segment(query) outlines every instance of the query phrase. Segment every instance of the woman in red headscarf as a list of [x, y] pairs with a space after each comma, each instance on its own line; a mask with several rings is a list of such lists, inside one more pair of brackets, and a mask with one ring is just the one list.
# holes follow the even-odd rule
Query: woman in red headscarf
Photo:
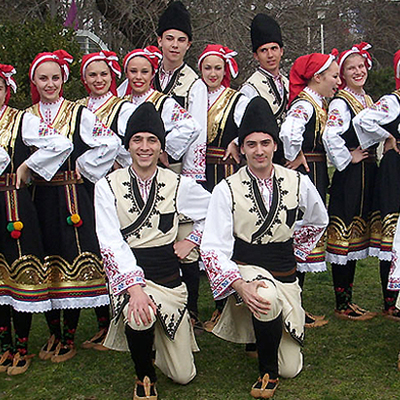
[[[129, 102], [117, 97], [117, 90], [116, 79], [121, 77], [121, 69], [119, 65], [117, 55], [113, 52], [104, 50], [99, 52], [85, 55], [82, 58], [80, 71], [81, 73], [81, 79], [87, 91], [89, 96], [77, 101], [78, 104], [82, 104], [95, 114], [102, 123], [113, 131], [121, 140], [121, 144], [119, 148], [115, 167], [125, 167], [131, 165], [131, 158], [129, 154], [125, 149], [123, 145], [123, 141], [126, 125], [129, 118], [134, 111], [136, 107]], [[89, 340], [85, 341], [82, 345], [83, 348], [92, 348], [98, 350], [106, 350], [102, 344], [106, 336], [109, 324], [109, 306], [105, 305], [95, 308], [98, 324], [99, 331]], [[93, 201], [94, 185], [90, 181], [85, 180], [85, 184]]]
[[342, 81], [341, 88], [329, 105], [328, 119], [323, 136], [323, 143], [329, 159], [336, 168], [331, 184], [329, 207], [330, 223], [327, 230], [327, 261], [331, 262], [336, 302], [335, 314], [339, 319], [365, 320], [373, 318], [376, 314], [367, 311], [352, 302], [352, 293], [356, 261], [368, 257], [371, 238], [370, 220], [374, 195], [374, 183], [377, 169], [376, 158], [376, 146], [363, 150], [355, 133], [352, 123], [353, 118], [361, 111], [373, 103], [372, 98], [365, 93], [364, 88], [368, 75], [368, 71], [372, 66], [371, 57], [367, 50], [372, 46], [363, 42], [341, 53], [339, 59], [340, 76]]
[[131, 161], [130, 155], [125, 149], [123, 145], [123, 139], [127, 122], [129, 118], [136, 108], [136, 106], [125, 100], [125, 101], [117, 96], [117, 88], [116, 79], [121, 77], [121, 70], [116, 53], [104, 50], [100, 52], [83, 55], [80, 69], [81, 75], [81, 79], [87, 91], [89, 96], [77, 101], [77, 103], [84, 105], [99, 118], [101, 122], [112, 130], [121, 140], [121, 144], [116, 161], [123, 167], [130, 165]]
[[[72, 358], [76, 353], [74, 338], [81, 308], [109, 305], [109, 298], [105, 283], [103, 266], [100, 257], [100, 252], [95, 232], [93, 207], [91, 195], [83, 184], [82, 176], [93, 183], [105, 175], [112, 167], [118, 150], [120, 140], [91, 112], [83, 106], [66, 100], [62, 97], [63, 84], [68, 79], [71, 56], [62, 49], [51, 53], [41, 53], [36, 56], [30, 67], [31, 92], [34, 105], [27, 110], [33, 114], [41, 117], [63, 135], [72, 141], [74, 149], [70, 157], [62, 163], [53, 179], [49, 182], [35, 177], [34, 200], [38, 212], [45, 252], [45, 265], [49, 273], [48, 288], [51, 298], [52, 311], [45, 313], [51, 336], [40, 352], [39, 357], [58, 363]], [[64, 310], [64, 327], [61, 333], [61, 310]]]
[[152, 85], [155, 74], [158, 69], [162, 55], [158, 48], [154, 46], [149, 46], [143, 49], [136, 49], [130, 52], [124, 57], [123, 68], [127, 79], [124, 83], [118, 90], [120, 95], [131, 102], [137, 107], [144, 102], [150, 102], [154, 104], [156, 108], [160, 113], [167, 133], [165, 153], [161, 154], [161, 162], [175, 171], [185, 176], [189, 176], [195, 179], [202, 179], [196, 171], [200, 171], [202, 159], [201, 154], [197, 157], [193, 156], [189, 156], [188, 152], [197, 152], [193, 147], [200, 133], [200, 127], [188, 112], [179, 105], [173, 98], [166, 95], [153, 89]]
[[[395, 234], [400, 208], [400, 187], [398, 183], [400, 179], [400, 156], [398, 146], [400, 139], [400, 50], [394, 54], [394, 68], [396, 83], [396, 90], [390, 94], [382, 96], [376, 103], [360, 112], [352, 121], [362, 149], [367, 149], [385, 140], [385, 145], [383, 157], [380, 163], [375, 184], [374, 199], [374, 211], [371, 223], [371, 242], [370, 255], [377, 256], [380, 261], [380, 270], [382, 289], [384, 297], [384, 308], [383, 313], [387, 318], [400, 321], [400, 311], [395, 306], [400, 288], [400, 269], [398, 263], [400, 248], [399, 234]], [[394, 268], [390, 269], [392, 259]]]
[[[30, 170], [40, 175], [44, 180], [50, 180], [60, 165], [72, 151], [72, 143], [38, 118], [28, 113], [7, 106], [12, 90], [16, 91], [16, 84], [13, 78], [15, 70], [12, 66], [0, 64], [0, 136], [1, 140], [0, 155], [0, 224], [1, 228], [0, 243], [0, 372], [6, 372], [10, 375], [21, 374], [28, 369], [32, 357], [28, 353], [28, 340], [33, 312], [41, 312], [51, 309], [51, 301], [47, 288], [45, 268], [43, 264], [43, 249], [37, 213], [31, 198], [31, 193], [25, 185], [30, 179]], [[13, 321], [15, 332], [15, 341], [13, 346], [11, 321]], [[32, 154], [30, 147], [38, 149]]]
[[216, 44], [217, 45], [207, 45], [198, 59], [198, 66], [203, 80], [207, 86], [208, 90], [207, 148], [206, 153], [206, 187], [210, 192], [217, 183], [237, 170], [240, 162], [240, 158], [236, 143], [235, 141], [238, 135], [238, 128], [247, 106], [250, 100], [239, 92], [230, 88], [230, 83], [231, 77], [236, 78], [238, 74], [238, 67], [234, 57], [237, 53], [224, 46]]
[[[340, 83], [339, 68], [336, 60], [337, 52], [335, 48], [331, 54], [325, 54], [315, 53], [299, 57], [292, 66], [289, 79], [289, 110], [285, 120], [281, 127], [280, 136], [283, 143], [286, 166], [291, 169], [295, 169], [308, 175], [317, 188], [325, 203], [328, 184], [328, 179], [326, 159], [321, 137], [327, 120], [327, 107], [326, 98], [332, 98], [335, 94]], [[297, 271], [300, 287], [304, 286], [305, 272], [313, 272], [326, 271], [325, 254], [325, 247], [322, 239], [307, 258], [305, 262], [298, 262]], [[320, 317], [306, 313], [306, 327], [318, 327], [327, 323]]]

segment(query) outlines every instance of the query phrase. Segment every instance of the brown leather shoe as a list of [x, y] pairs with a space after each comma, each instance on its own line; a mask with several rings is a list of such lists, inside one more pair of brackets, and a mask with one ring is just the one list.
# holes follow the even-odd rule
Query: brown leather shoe
[[47, 360], [51, 359], [54, 354], [55, 351], [58, 344], [58, 340], [55, 339], [55, 335], [52, 335], [48, 340], [46, 344], [42, 347], [39, 353], [39, 358], [42, 360]]
[[400, 310], [396, 308], [393, 309], [385, 310], [382, 311], [382, 315], [387, 319], [392, 320], [398, 322], [400, 322]]
[[13, 354], [8, 350], [5, 352], [4, 352], [0, 358], [0, 372], [7, 372], [8, 368], [13, 364]]
[[74, 345], [69, 345], [65, 344], [65, 345], [60, 342], [59, 342], [57, 346], [53, 356], [52, 355], [51, 360], [53, 363], [57, 363], [64, 362], [72, 358], [77, 354], [76, 349]]
[[[139, 400], [143, 399], [150, 400], [157, 400], [158, 398], [157, 389], [156, 391], [155, 383], [151, 383], [149, 376], [145, 376], [143, 380], [143, 382], [137, 379], [135, 385], [133, 400]], [[138, 389], [139, 385], [142, 388]], [[137, 393], [140, 391], [142, 393]]]
[[362, 321], [369, 320], [373, 318], [377, 315], [377, 313], [368, 311], [364, 309], [353, 303], [351, 303], [347, 306], [349, 307], [345, 310], [335, 310], [335, 316], [340, 319], [347, 320], [355, 320]]
[[13, 359], [13, 365], [8, 368], [7, 373], [10, 376], [22, 374], [22, 373], [26, 372], [30, 365], [31, 363], [31, 359], [36, 356], [34, 355], [26, 355], [22, 356], [19, 352], [17, 352]]
[[306, 321], [304, 326], [307, 328], [315, 328], [325, 326], [329, 321], [324, 319], [325, 317], [325, 315], [320, 316], [314, 315], [308, 312], [305, 312], [306, 316]]
[[84, 342], [81, 346], [82, 348], [87, 349], [94, 349], [100, 351], [108, 351], [108, 347], [107, 349], [103, 344], [107, 335], [107, 328], [103, 328], [98, 332], [90, 339]]
[[260, 399], [272, 398], [277, 388], [279, 383], [279, 379], [269, 379], [269, 374], [265, 374], [262, 379], [260, 376], [257, 381], [253, 386], [251, 390], [250, 394], [253, 398]]
[[215, 326], [218, 322], [221, 316], [221, 312], [217, 309], [213, 312], [211, 319], [208, 321], [204, 322], [203, 326], [205, 331], [210, 332], [212, 332]]

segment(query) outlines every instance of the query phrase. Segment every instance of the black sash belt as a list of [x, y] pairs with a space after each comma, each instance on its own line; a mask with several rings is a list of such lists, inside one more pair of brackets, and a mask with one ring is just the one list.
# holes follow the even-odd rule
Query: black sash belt
[[264, 268], [280, 281], [285, 282], [293, 282], [296, 278], [296, 260], [293, 251], [293, 240], [291, 239], [285, 242], [261, 244], [251, 244], [240, 239], [236, 238], [234, 247], [233, 260], [241, 264], [255, 265]]
[[145, 278], [150, 280], [160, 285], [171, 288], [177, 287], [181, 284], [181, 280], [179, 268], [179, 262], [177, 257], [174, 252], [173, 243], [166, 245], [157, 247], [145, 248], [131, 248], [137, 260], [137, 264], [144, 270]]

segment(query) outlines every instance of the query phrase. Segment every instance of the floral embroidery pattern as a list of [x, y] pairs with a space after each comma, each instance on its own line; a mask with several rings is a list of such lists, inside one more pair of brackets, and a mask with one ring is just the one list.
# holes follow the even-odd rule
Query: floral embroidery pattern
[[332, 109], [329, 113], [328, 121], [327, 122], [327, 126], [332, 127], [339, 126], [337, 127], [342, 127], [344, 123], [343, 119], [341, 118], [340, 113], [338, 109]]
[[211, 250], [212, 251], [202, 251], [201, 254], [202, 259], [205, 265], [207, 274], [209, 279], [212, 291], [214, 298], [218, 298], [220, 296], [229, 289], [231, 284], [236, 280], [241, 278], [239, 270], [235, 269], [231, 269], [227, 271], [223, 271], [220, 265], [219, 261], [218, 256], [215, 252]]
[[387, 114], [388, 114], [389, 110], [389, 108], [385, 99], [381, 99], [381, 100], [375, 103], [369, 107], [371, 109], [377, 111], [381, 111]]
[[96, 119], [93, 129], [92, 133], [93, 137], [106, 136], [112, 136], [113, 134], [113, 132], [108, 128], [104, 125], [102, 123], [100, 120]]
[[53, 135], [57, 134], [57, 133], [54, 128], [47, 124], [43, 121], [41, 121], [39, 125], [39, 136], [42, 137]]
[[311, 226], [302, 226], [299, 230], [295, 230], [293, 234], [293, 242], [295, 249], [295, 253], [302, 258], [310, 253], [314, 248], [318, 240], [320, 233], [324, 231], [324, 228], [315, 227]]
[[198, 231], [199, 230], [195, 230], [190, 233], [190, 234], [186, 239], [192, 242], [197, 245], [200, 245], [201, 243], [202, 236], [202, 232]]
[[174, 340], [176, 332], [182, 320], [185, 313], [186, 307], [182, 309], [178, 308], [177, 313], [178, 311], [178, 317], [173, 313], [169, 315], [162, 312], [162, 303], [156, 304], [159, 318], [159, 320], [165, 332], [170, 339]]
[[303, 120], [308, 121], [308, 116], [307, 112], [303, 106], [302, 105], [298, 105], [298, 106], [289, 111], [289, 115], [293, 117], [294, 118], [301, 119], [305, 119]]
[[186, 119], [191, 119], [192, 117], [187, 111], [178, 104], [175, 104], [172, 112], [171, 121], [176, 122], [176, 121], [180, 121]]
[[101, 254], [103, 262], [104, 267], [108, 278], [111, 280], [117, 275], [119, 274], [118, 265], [115, 259], [115, 255], [114, 254], [110, 248], [102, 248], [101, 250]]

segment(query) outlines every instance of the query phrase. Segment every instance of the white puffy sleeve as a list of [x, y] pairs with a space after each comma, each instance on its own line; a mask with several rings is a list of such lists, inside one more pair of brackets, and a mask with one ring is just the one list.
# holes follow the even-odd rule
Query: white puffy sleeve
[[4, 171], [7, 167], [11, 160], [6, 150], [2, 147], [0, 147], [0, 175], [3, 174]]
[[257, 96], [259, 96], [259, 94], [255, 88], [250, 84], [245, 82], [242, 86], [239, 91], [246, 96], [250, 100]]
[[22, 118], [22, 127], [21, 131], [24, 144], [37, 149], [25, 162], [30, 169], [38, 174], [48, 181], [51, 180], [54, 175], [69, 156], [73, 149], [73, 144], [68, 138], [58, 133], [55, 129], [48, 125], [38, 117], [29, 113], [24, 113]]
[[199, 184], [191, 178], [183, 176], [182, 175], [178, 191], [177, 200], [177, 208], [179, 213], [184, 215], [189, 218], [194, 222], [192, 231], [186, 239], [197, 245], [200, 245], [204, 229], [205, 220], [211, 196], [211, 194]]
[[189, 113], [188, 111], [183, 108], [171, 97], [165, 100], [162, 110], [161, 115], [167, 133], [166, 140], [166, 151], [173, 159], [178, 160], [187, 152], [192, 144], [199, 136], [201, 132], [201, 127]]
[[353, 120], [353, 124], [362, 149], [365, 149], [375, 144], [383, 141], [389, 137], [389, 132], [381, 127], [395, 120], [400, 115], [400, 106], [399, 102], [394, 95], [385, 95], [377, 102], [371, 106], [361, 111]]
[[120, 139], [108, 128], [92, 113], [85, 107], [82, 111], [80, 125], [80, 133], [82, 140], [91, 148], [77, 158], [77, 163], [80, 173], [95, 184], [100, 179], [105, 176], [112, 167], [120, 146]]
[[234, 121], [237, 127], [239, 127], [247, 107], [251, 100], [251, 99], [243, 95], [244, 96], [239, 96], [239, 98], [236, 104], [234, 111], [234, 116], [233, 114]]
[[188, 112], [196, 121], [200, 128], [200, 132], [197, 138], [193, 141], [184, 155], [182, 161], [182, 169], [181, 174], [192, 178], [199, 181], [205, 181], [205, 159], [206, 155], [207, 133], [208, 96], [207, 87], [201, 79], [197, 79], [192, 86], [188, 95]]
[[341, 136], [349, 129], [351, 122], [351, 114], [349, 109], [344, 100], [340, 99], [333, 99], [329, 106], [327, 123], [322, 136], [323, 143], [328, 157], [337, 170], [341, 171], [345, 169], [352, 159], [351, 153], [345, 144], [344, 140]]
[[115, 295], [119, 294], [135, 284], [145, 285], [144, 271], [137, 265], [136, 259], [128, 244], [123, 238], [115, 204], [115, 198], [106, 178], [103, 178], [95, 184], [95, 213], [96, 231], [99, 243], [105, 271], [110, 283], [110, 288]]
[[306, 125], [311, 118], [314, 112], [312, 104], [304, 100], [299, 100], [294, 103], [288, 112], [286, 118], [281, 127], [279, 135], [283, 143], [284, 153], [285, 158], [290, 161], [294, 161], [301, 150], [303, 141], [303, 135]]
[[232, 197], [227, 183], [224, 180], [215, 186], [211, 198], [204, 229], [202, 242], [200, 247], [201, 255], [209, 280], [214, 299], [222, 299], [233, 293], [232, 283], [241, 278], [237, 264], [231, 260], [233, 253], [235, 239], [233, 235], [233, 228]]

